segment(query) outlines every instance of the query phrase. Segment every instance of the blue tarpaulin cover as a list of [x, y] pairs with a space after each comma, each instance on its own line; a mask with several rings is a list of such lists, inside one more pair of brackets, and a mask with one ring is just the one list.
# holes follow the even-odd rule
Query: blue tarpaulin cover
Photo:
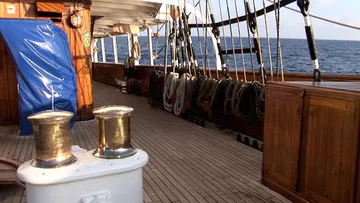
[[73, 112], [74, 116], [69, 124], [71, 128], [75, 121], [77, 99], [76, 76], [70, 53], [68, 38], [64, 31], [55, 25], [50, 21], [41, 20], [7, 19], [0, 19], [0, 31], [5, 41], [13, 59], [16, 67], [16, 76], [19, 88], [20, 135], [28, 135], [32, 134], [32, 127], [30, 121], [26, 118], [30, 115], [41, 111], [54, 109]]

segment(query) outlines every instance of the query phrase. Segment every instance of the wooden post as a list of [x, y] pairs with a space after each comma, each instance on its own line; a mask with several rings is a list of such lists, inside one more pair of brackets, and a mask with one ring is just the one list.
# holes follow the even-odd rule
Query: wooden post
[[148, 41], [148, 47], [149, 55], [150, 65], [153, 66], [154, 66], [154, 59], [153, 52], [152, 37], [152, 28], [148, 27], [147, 29]]

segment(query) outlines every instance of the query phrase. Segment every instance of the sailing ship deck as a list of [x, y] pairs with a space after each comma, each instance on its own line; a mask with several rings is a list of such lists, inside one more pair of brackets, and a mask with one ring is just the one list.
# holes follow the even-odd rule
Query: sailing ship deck
[[[262, 153], [236, 141], [236, 133], [226, 130], [220, 131], [208, 123], [206, 128], [190, 123], [158, 108], [151, 108], [144, 97], [122, 94], [113, 87], [94, 82], [93, 87], [95, 106], [111, 105], [118, 104], [132, 106], [135, 110], [131, 118], [132, 143], [135, 147], [143, 149], [149, 154], [149, 161], [144, 170], [144, 202], [276, 202], [290, 202], [285, 198], [264, 186], [260, 182], [261, 177]], [[0, 127], [0, 157], [4, 157], [21, 162], [31, 159], [34, 155], [34, 141], [32, 137], [23, 137], [17, 136], [18, 127]], [[71, 132], [71, 143], [87, 149], [94, 149], [97, 145], [95, 121], [77, 122]], [[26, 202], [26, 194], [21, 187], [10, 185], [0, 185], [0, 202]]]

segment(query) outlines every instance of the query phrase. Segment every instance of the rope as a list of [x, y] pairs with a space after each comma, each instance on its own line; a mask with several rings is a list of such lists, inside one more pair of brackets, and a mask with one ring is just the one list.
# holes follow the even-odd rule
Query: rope
[[237, 105], [239, 101], [238, 100], [238, 96], [237, 98], [238, 93], [243, 86], [247, 84], [247, 82], [245, 81], [236, 81], [236, 83], [232, 92], [231, 100], [231, 104], [232, 114], [239, 116], [236, 111]]
[[215, 92], [212, 96], [210, 106], [209, 115], [209, 119], [215, 121], [219, 121], [223, 119], [225, 114], [224, 110], [224, 106], [226, 95], [226, 91], [231, 82], [231, 80], [226, 79], [224, 80], [218, 80], [216, 84], [217, 84], [216, 87]]
[[257, 83], [255, 83], [254, 86], [256, 92], [257, 92], [256, 109], [256, 113], [259, 120], [262, 121], [264, 120], [265, 108], [265, 91], [266, 89], [264, 85], [260, 85]]
[[233, 95], [234, 97], [233, 93], [238, 82], [238, 80], [236, 80], [231, 82], [226, 90], [226, 94], [225, 98], [224, 107], [225, 114], [230, 115], [234, 114], [233, 113], [232, 107]]
[[[203, 56], [202, 43], [201, 43], [199, 30], [198, 21], [196, 15], [196, 10], [198, 9], [194, 9], [195, 11], [195, 19], [197, 27], [196, 26], [197, 30], [197, 39], [199, 44], [200, 52], [200, 56], [202, 63], [203, 71], [203, 75], [206, 75], [205, 64], [205, 62]], [[199, 4], [200, 2], [202, 0], [199, 0], [197, 4], [196, 5], [194, 3], [196, 2], [193, 0], [193, 4], [196, 6], [194, 6], [195, 8], [198, 4], [200, 5], [199, 7], [201, 8], [201, 5]], [[203, 22], [202, 23], [203, 25]]]
[[276, 0], [275, 0], [274, 5], [275, 16], [277, 31], [277, 56], [276, 73], [276, 78], [277, 82], [279, 79], [279, 74], [278, 76], [279, 67], [281, 70], [281, 78], [283, 82], [284, 80], [283, 68], [282, 59], [281, 43], [280, 40], [280, 1], [278, 0], [278, 3], [276, 3]]
[[[234, 0], [236, 13], [237, 19], [237, 24], [239, 35], [240, 41], [240, 45], [242, 60], [243, 72], [244, 80], [247, 81], [246, 71], [244, 55], [243, 50], [242, 36], [240, 26], [238, 11], [237, 0]], [[237, 69], [236, 70], [237, 72]]]
[[140, 46], [138, 42], [134, 42], [132, 48], [133, 58], [136, 60], [140, 60], [141, 58], [141, 50]]
[[[273, 80], [273, 66], [272, 62], [271, 47], [268, 28], [268, 24], [267, 15], [266, 9], [264, 9], [264, 19], [266, 28], [266, 33], [268, 49], [269, 58], [270, 72], [271, 80]], [[265, 0], [263, 0], [263, 7], [265, 8], [266, 7]]]
[[260, 84], [259, 82], [255, 81], [251, 83], [246, 82], [242, 85], [235, 94], [235, 100], [236, 98], [237, 102], [235, 105], [235, 114], [240, 117], [248, 121], [253, 121], [256, 117], [256, 108], [257, 92], [254, 88], [254, 83]]
[[[228, 64], [228, 59], [227, 44], [225, 36], [226, 36], [225, 33], [224, 25], [223, 21], [224, 23], [223, 19], [222, 8], [221, 0], [218, 0], [219, 3], [220, 17], [222, 25], [221, 28], [222, 26], [223, 39], [225, 46], [225, 60], [223, 64]], [[219, 43], [220, 41], [220, 37], [219, 38]], [[218, 34], [220, 35], [220, 33]], [[221, 51], [220, 49], [219, 51]]]
[[180, 116], [184, 113], [185, 109], [186, 93], [186, 85], [188, 80], [191, 80], [191, 75], [187, 73], [185, 73], [180, 77], [176, 92], [176, 101], [175, 101], [173, 110], [175, 115]]
[[261, 77], [262, 79], [262, 83], [265, 84], [266, 80], [266, 76], [264, 64], [263, 62], [262, 51], [260, 39], [258, 23], [257, 19], [256, 6], [255, 0], [253, 0], [254, 15], [254, 19], [253, 19], [255, 23], [255, 32], [253, 32], [254, 37], [256, 41], [254, 42], [257, 48], [257, 57], [260, 68]]
[[[232, 24], [228, 24], [230, 25], [230, 31], [232, 44], [232, 48], [234, 61], [235, 70], [236, 80], [238, 80], [239, 79], [238, 74], [237, 61], [235, 51], [235, 45], [234, 41], [232, 28]], [[230, 11], [229, 7], [228, 0], [226, 0], [227, 10], [229, 20], [230, 18]]]
[[165, 76], [165, 84], [163, 94], [163, 105], [165, 110], [169, 112], [172, 112], [174, 100], [173, 95], [175, 94], [178, 82], [179, 75], [177, 74], [179, 73], [170, 72], [169, 74]]
[[248, 2], [248, 0], [244, 0], [245, 11], [247, 28], [248, 37], [248, 41], [250, 50], [250, 54], [252, 70], [253, 74], [253, 80], [256, 80], [256, 76], [254, 66], [253, 54], [252, 50], [252, 46], [250, 32], [249, 15], [250, 15], [247, 9], [246, 8], [246, 2]]

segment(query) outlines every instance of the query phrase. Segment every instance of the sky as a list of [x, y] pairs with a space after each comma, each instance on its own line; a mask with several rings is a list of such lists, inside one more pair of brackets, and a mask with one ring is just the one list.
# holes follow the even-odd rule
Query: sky
[[[310, 13], [319, 16], [336, 21], [347, 24], [360, 27], [360, 0], [310, 0]], [[313, 29], [315, 38], [318, 39], [346, 40], [360, 40], [360, 30], [351, 29], [312, 18]], [[289, 10], [283, 7], [280, 11], [280, 38], [287, 38], [306, 39], [304, 28], [303, 16], [299, 13]], [[236, 17], [236, 13], [234, 0], [211, 0], [210, 1], [213, 8], [215, 17], [217, 22], [221, 21], [220, 8], [220, 4], [222, 9], [222, 20], [228, 20], [227, 4], [226, 2], [228, 1], [230, 16], [232, 18]], [[274, 12], [272, 12], [267, 14], [268, 24], [268, 30], [270, 37], [276, 37], [276, 28]], [[266, 33], [264, 17], [262, 15], [258, 20], [260, 36], [262, 37], [266, 37]], [[244, 15], [244, 0], [236, 0], [238, 8], [239, 16]], [[258, 10], [263, 8], [263, 0], [254, 0], [256, 9]], [[244, 22], [240, 24], [242, 34], [246, 36], [247, 34], [246, 23]], [[233, 36], [239, 36], [237, 24], [232, 24]], [[230, 36], [230, 26], [224, 26], [225, 36]], [[201, 4], [202, 14], [205, 14], [205, 0], [201, 0]], [[296, 1], [288, 6], [299, 10]], [[254, 11], [253, 0], [249, 0], [249, 1]], [[267, 6], [271, 4], [268, 0], [264, 0], [266, 5]], [[186, 0], [190, 3], [197, 2], [197, 0]], [[190, 18], [191, 23], [195, 23], [194, 18]], [[193, 29], [193, 34], [197, 35], [196, 29]], [[223, 31], [221, 27], [220, 29], [223, 36]], [[200, 29], [200, 36], [202, 33]]]

